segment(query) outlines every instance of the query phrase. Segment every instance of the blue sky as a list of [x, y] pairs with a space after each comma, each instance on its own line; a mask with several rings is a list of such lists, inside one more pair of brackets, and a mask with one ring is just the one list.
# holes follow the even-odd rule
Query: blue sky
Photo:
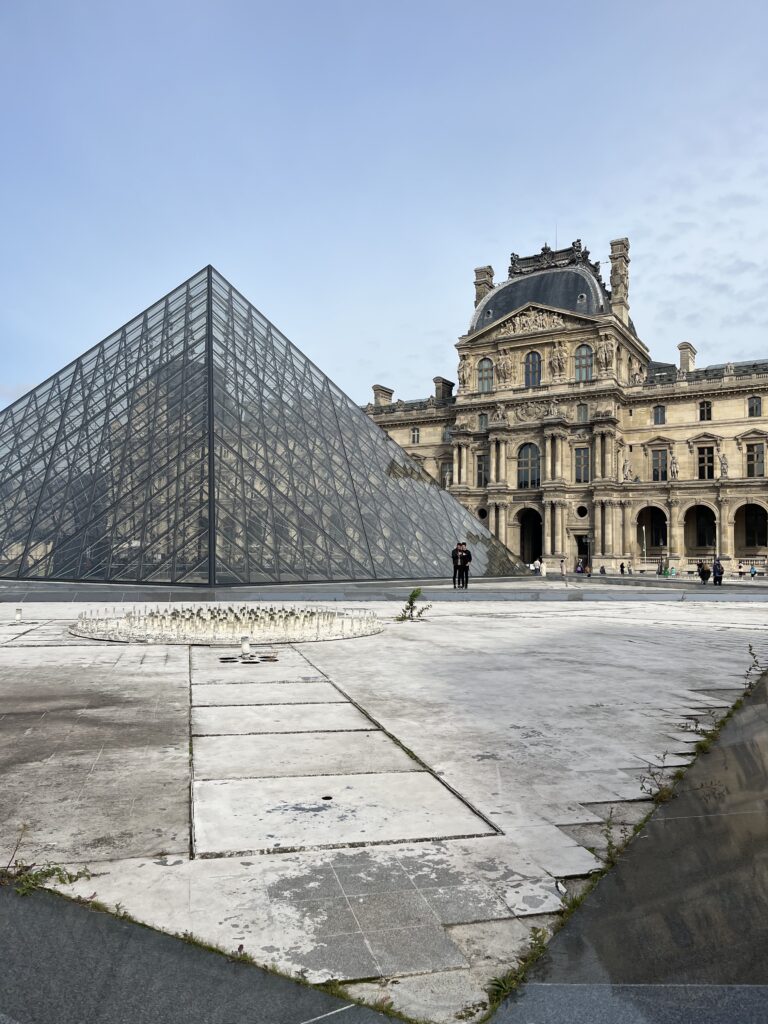
[[760, 2], [694, 0], [621, 2], [405, 2], [210, 0], [109, 2], [32, 0], [0, 7], [4, 158], [0, 164], [2, 219], [0, 330], [0, 407], [31, 388], [208, 262], [213, 264], [352, 397], [365, 403], [372, 383], [387, 383], [403, 399], [429, 394], [436, 373], [455, 379], [455, 343], [472, 316], [474, 266], [491, 263], [503, 279], [511, 249], [524, 255], [580, 237], [596, 259], [607, 260], [610, 238], [627, 235], [631, 242], [630, 305], [638, 331], [656, 358], [674, 360], [678, 341], [691, 340], [699, 350], [698, 364], [768, 356], [768, 160], [766, 43], [768, 7]]

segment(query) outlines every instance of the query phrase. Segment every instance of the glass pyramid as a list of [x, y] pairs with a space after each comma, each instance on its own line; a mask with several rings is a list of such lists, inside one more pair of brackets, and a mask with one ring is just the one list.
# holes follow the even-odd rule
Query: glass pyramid
[[521, 564], [469, 513], [436, 483], [213, 268], [207, 267], [0, 414], [0, 578], [222, 585], [267, 582], [434, 578], [450, 574], [450, 550], [460, 538], [473, 549], [473, 575], [517, 575]]

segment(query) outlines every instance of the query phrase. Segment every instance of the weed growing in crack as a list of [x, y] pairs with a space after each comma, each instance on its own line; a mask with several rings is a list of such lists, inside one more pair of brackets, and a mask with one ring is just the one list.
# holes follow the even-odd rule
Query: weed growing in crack
[[432, 606], [431, 604], [424, 604], [417, 609], [417, 603], [422, 593], [422, 588], [415, 588], [410, 594], [400, 614], [395, 617], [395, 621], [399, 622], [420, 620]]
[[527, 950], [520, 960], [517, 967], [491, 980], [486, 988], [492, 1009], [498, 1007], [502, 1000], [514, 992], [522, 982], [531, 966], [542, 956], [546, 949], [548, 939], [547, 930], [543, 928], [533, 928], [531, 932], [531, 940]]

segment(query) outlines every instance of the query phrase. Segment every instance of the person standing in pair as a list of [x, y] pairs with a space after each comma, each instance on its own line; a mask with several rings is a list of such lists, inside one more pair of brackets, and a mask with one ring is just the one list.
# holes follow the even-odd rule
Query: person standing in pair
[[468, 589], [469, 567], [472, 560], [472, 556], [465, 542], [462, 542], [459, 558], [459, 587], [463, 589]]
[[452, 551], [451, 554], [453, 566], [453, 586], [455, 590], [458, 584], [459, 572], [459, 559], [461, 546], [461, 542], [457, 542], [455, 547]]

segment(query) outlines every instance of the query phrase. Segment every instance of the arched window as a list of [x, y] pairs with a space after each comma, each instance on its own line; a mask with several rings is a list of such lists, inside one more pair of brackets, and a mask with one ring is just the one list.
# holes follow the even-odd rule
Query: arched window
[[524, 361], [524, 382], [526, 387], [535, 387], [541, 385], [541, 357], [539, 353], [535, 351], [531, 351], [526, 354]]
[[712, 417], [712, 404], [709, 400], [704, 400], [699, 403], [699, 421], [711, 421]]
[[656, 425], [663, 425], [666, 421], [666, 408], [662, 405], [657, 405], [653, 407], [653, 423]]
[[589, 416], [589, 412], [588, 405], [584, 403], [578, 404], [576, 409], [577, 415], [577, 422], [582, 423], [588, 422]]
[[484, 413], [480, 413], [478, 419], [478, 428], [480, 431], [484, 431], [488, 430], [488, 414]]
[[493, 391], [493, 384], [494, 370], [492, 361], [487, 358], [482, 358], [477, 365], [477, 391], [486, 393]]
[[577, 382], [582, 381], [591, 381], [593, 378], [593, 352], [589, 345], [581, 345], [576, 349], [574, 358], [575, 370], [575, 378]]
[[753, 396], [748, 399], [748, 417], [758, 417], [762, 416], [762, 399], [758, 396]]
[[411, 427], [411, 444], [420, 444], [420, 427]]
[[539, 448], [534, 444], [528, 443], [521, 446], [519, 450], [517, 463], [518, 467], [517, 484], [519, 489], [539, 488], [540, 484], [540, 455]]

